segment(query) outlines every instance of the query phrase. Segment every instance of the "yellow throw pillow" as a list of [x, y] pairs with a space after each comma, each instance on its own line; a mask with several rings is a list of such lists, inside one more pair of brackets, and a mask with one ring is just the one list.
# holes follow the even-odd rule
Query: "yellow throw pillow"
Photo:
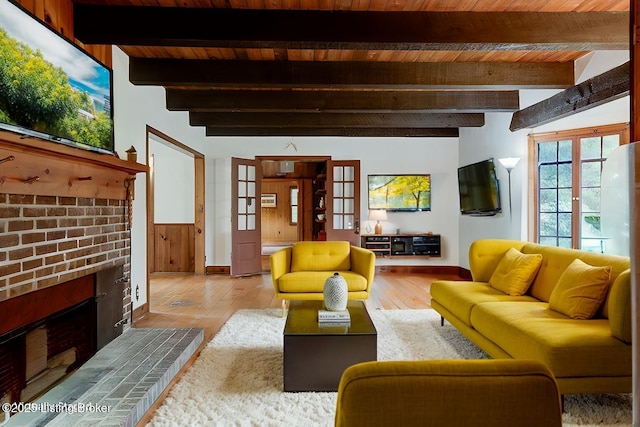
[[490, 286], [503, 292], [509, 295], [516, 296], [524, 295], [534, 279], [540, 267], [542, 260], [542, 254], [524, 254], [514, 248], [510, 248], [505, 254], [494, 271], [489, 281]]
[[591, 266], [576, 258], [561, 275], [550, 296], [549, 308], [564, 314], [574, 319], [590, 319], [596, 314], [604, 300], [608, 291], [611, 271], [611, 266], [597, 267]]

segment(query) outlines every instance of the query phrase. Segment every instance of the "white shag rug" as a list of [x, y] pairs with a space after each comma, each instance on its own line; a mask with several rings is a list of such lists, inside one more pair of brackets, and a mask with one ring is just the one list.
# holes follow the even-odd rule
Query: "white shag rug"
[[[220, 331], [207, 345], [198, 358], [174, 387], [156, 412], [148, 425], [152, 427], [167, 426], [332, 426], [334, 422], [336, 392], [305, 392], [283, 393], [283, 376], [282, 357], [284, 320], [279, 309], [240, 310], [230, 318]], [[400, 360], [473, 358], [489, 358], [486, 354], [469, 341], [450, 324], [440, 325], [440, 315], [432, 309], [417, 310], [378, 310], [369, 312], [378, 332], [378, 360]], [[564, 426], [632, 426], [632, 395], [606, 394], [602, 395], [571, 395], [565, 397]]]

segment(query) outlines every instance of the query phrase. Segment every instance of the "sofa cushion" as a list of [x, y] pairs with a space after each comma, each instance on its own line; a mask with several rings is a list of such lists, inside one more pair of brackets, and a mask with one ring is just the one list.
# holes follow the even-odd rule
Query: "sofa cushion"
[[535, 277], [540, 267], [542, 260], [542, 255], [538, 254], [524, 254], [514, 248], [510, 248], [503, 257], [489, 280], [490, 286], [512, 296], [524, 295]]
[[549, 303], [549, 307], [574, 319], [589, 319], [593, 317], [599, 309], [605, 298], [609, 288], [609, 283], [611, 267], [594, 267], [589, 265], [578, 259], [572, 262], [564, 273], [560, 277], [550, 297]]
[[575, 259], [579, 259], [592, 266], [612, 266], [611, 280], [613, 280], [622, 272], [630, 268], [630, 261], [629, 257], [608, 254], [592, 253], [574, 249], [563, 248], [532, 243], [526, 243], [520, 250], [524, 254], [537, 253], [542, 254], [543, 258], [540, 269], [527, 293], [539, 300], [548, 302], [551, 294], [560, 277], [571, 263]]
[[430, 293], [433, 299], [437, 301], [445, 307], [466, 324], [471, 326], [470, 314], [473, 308], [476, 304], [484, 302], [507, 301], [530, 301], [535, 302], [535, 299], [527, 295], [519, 296], [510, 296], [490, 286], [485, 282], [452, 281], [440, 280], [432, 283], [430, 287]]
[[473, 281], [480, 282], [488, 282], [491, 276], [504, 255], [512, 247], [519, 250], [526, 244], [526, 242], [514, 240], [492, 239], [482, 239], [474, 241], [470, 246], [469, 251], [469, 265]]
[[291, 272], [302, 271], [346, 271], [351, 270], [350, 255], [350, 243], [346, 241], [326, 241], [324, 242], [312, 241], [295, 242], [292, 248], [291, 267]]
[[[278, 286], [281, 292], [302, 293], [322, 293], [324, 289], [324, 284], [327, 278], [331, 277], [336, 271], [332, 270], [328, 271], [303, 271], [287, 273], [282, 276], [278, 279]], [[367, 281], [365, 277], [357, 273], [349, 271], [338, 271], [339, 274], [344, 277], [347, 282], [349, 292], [365, 291], [367, 288]]]
[[583, 377], [630, 376], [632, 371], [630, 346], [612, 336], [608, 319], [576, 320], [550, 309], [545, 302], [502, 302], [481, 303], [475, 306], [471, 314], [471, 323], [478, 332], [495, 343], [514, 358], [539, 360], [546, 364], [557, 377]]

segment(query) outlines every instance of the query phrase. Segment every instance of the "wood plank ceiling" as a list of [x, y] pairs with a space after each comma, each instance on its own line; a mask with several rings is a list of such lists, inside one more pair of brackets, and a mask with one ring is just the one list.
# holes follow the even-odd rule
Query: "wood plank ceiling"
[[[459, 128], [483, 126], [485, 112], [514, 112], [511, 130], [531, 127], [629, 94], [628, 63], [580, 87], [575, 85], [581, 58], [597, 50], [629, 50], [629, 0], [267, 0], [74, 0], [74, 37], [86, 44], [117, 44], [130, 58], [130, 80], [133, 84], [165, 86], [167, 109], [189, 111], [190, 125], [206, 127], [206, 135], [458, 136]], [[567, 90], [556, 99], [520, 111], [518, 89], [563, 89]]]

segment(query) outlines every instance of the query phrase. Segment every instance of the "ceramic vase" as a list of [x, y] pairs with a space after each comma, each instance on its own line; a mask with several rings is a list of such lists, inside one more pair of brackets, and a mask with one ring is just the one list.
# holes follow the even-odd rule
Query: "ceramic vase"
[[325, 281], [323, 294], [324, 296], [324, 300], [325, 308], [330, 311], [342, 311], [346, 310], [348, 295], [348, 289], [346, 280], [336, 272]]

